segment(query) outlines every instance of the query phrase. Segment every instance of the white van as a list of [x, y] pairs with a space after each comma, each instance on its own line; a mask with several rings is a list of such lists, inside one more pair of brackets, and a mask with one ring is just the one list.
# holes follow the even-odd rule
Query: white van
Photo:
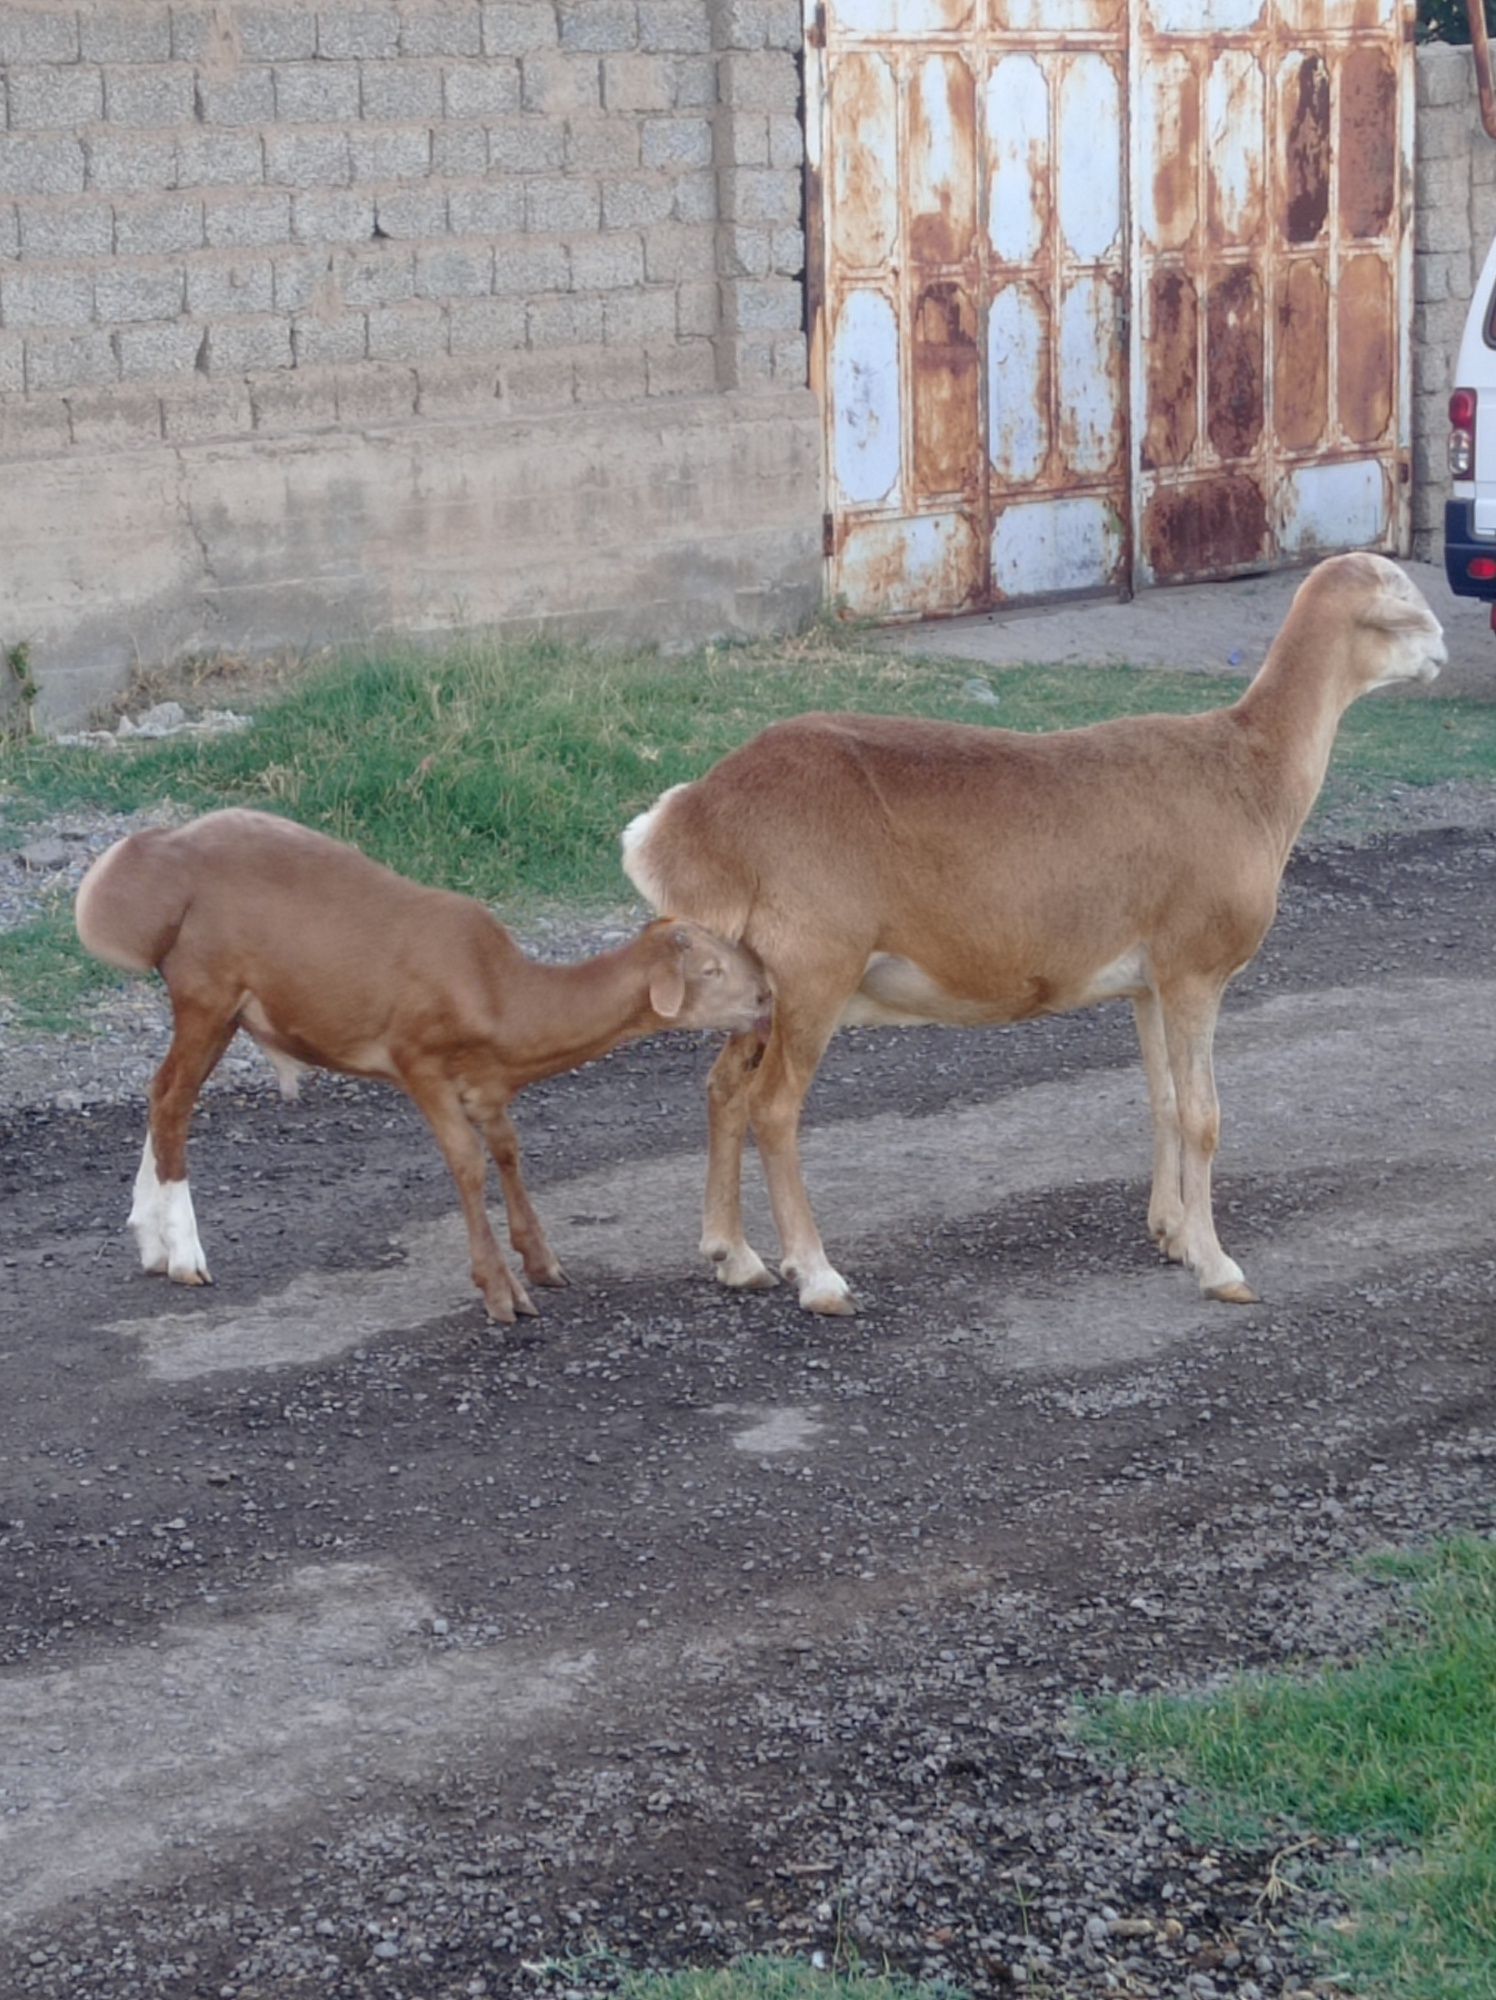
[[1450, 429], [1448, 450], [1452, 487], [1445, 514], [1445, 570], [1454, 593], [1493, 602], [1492, 625], [1496, 630], [1496, 243], [1493, 239], [1474, 291], [1461, 340], [1449, 408]]

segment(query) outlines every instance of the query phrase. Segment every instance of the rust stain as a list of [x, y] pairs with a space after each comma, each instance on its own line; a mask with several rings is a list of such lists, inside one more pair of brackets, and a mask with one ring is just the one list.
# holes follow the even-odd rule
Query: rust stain
[[1177, 100], [1177, 116], [1171, 144], [1162, 146], [1154, 177], [1153, 194], [1159, 244], [1167, 246], [1185, 242], [1194, 230], [1197, 212], [1197, 177], [1200, 137], [1200, 110], [1198, 80], [1192, 71], [1186, 75]]
[[1264, 405], [1264, 360], [1262, 291], [1257, 272], [1250, 265], [1235, 265], [1222, 270], [1209, 284], [1206, 311], [1207, 430], [1212, 445], [1223, 458], [1242, 458], [1253, 451], [1262, 432]]
[[1397, 79], [1386, 49], [1375, 45], [1360, 45], [1349, 49], [1341, 69], [1339, 127], [1341, 224], [1348, 237], [1381, 235], [1391, 218], [1395, 196], [1397, 124]]
[[1197, 339], [1198, 303], [1194, 284], [1186, 272], [1163, 268], [1152, 273], [1145, 350], [1147, 365], [1147, 422], [1141, 449], [1143, 466], [1148, 470], [1185, 464], [1194, 450], [1197, 434], [1196, 400], [1198, 381]]
[[963, 491], [975, 481], [979, 464], [980, 379], [977, 316], [974, 304], [956, 281], [940, 281], [926, 285], [918, 295], [913, 314], [911, 347], [915, 485], [922, 495]]
[[1283, 219], [1284, 232], [1289, 243], [1308, 243], [1317, 239], [1328, 219], [1331, 151], [1329, 71], [1321, 55], [1306, 55], [1285, 91]]
[[892, 150], [896, 115], [893, 76], [888, 64], [876, 56], [853, 52], [837, 64], [831, 79], [831, 116], [834, 132], [835, 241], [839, 257], [852, 267], [872, 267], [893, 251], [897, 230], [897, 193], [887, 174], [878, 141]]
[[1326, 275], [1318, 262], [1300, 259], [1288, 264], [1282, 273], [1277, 312], [1274, 376], [1274, 427], [1279, 443], [1287, 450], [1308, 450], [1324, 437], [1328, 413], [1329, 295]]
[[968, 254], [975, 223], [975, 166], [976, 110], [975, 80], [970, 69], [956, 56], [932, 58], [924, 73], [936, 68], [944, 72], [947, 120], [941, 132], [932, 131], [922, 88], [912, 88], [909, 94], [909, 144], [912, 155], [940, 168], [933, 176], [939, 208], [909, 215], [909, 251], [915, 263], [947, 265], [961, 262]]
[[1248, 477], [1227, 473], [1206, 481], [1158, 490], [1148, 506], [1142, 538], [1150, 567], [1159, 579], [1177, 579], [1226, 571], [1260, 560], [1268, 546], [1268, 518], [1265, 500], [1259, 487]]
[[1337, 310], [1339, 362], [1338, 394], [1340, 423], [1348, 438], [1366, 445], [1383, 438], [1392, 414], [1395, 373], [1391, 273], [1381, 257], [1371, 252], [1349, 258], [1341, 268]]

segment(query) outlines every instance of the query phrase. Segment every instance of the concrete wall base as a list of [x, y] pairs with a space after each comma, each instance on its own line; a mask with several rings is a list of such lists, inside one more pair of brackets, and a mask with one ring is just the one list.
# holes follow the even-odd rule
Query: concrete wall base
[[141, 448], [13, 463], [0, 491], [0, 645], [28, 644], [45, 723], [71, 724], [121, 689], [133, 667], [228, 653], [253, 657], [377, 638], [491, 629], [677, 645], [793, 627], [815, 613], [821, 599], [819, 409], [808, 390], [605, 407], [535, 419], [427, 421], [385, 429]]

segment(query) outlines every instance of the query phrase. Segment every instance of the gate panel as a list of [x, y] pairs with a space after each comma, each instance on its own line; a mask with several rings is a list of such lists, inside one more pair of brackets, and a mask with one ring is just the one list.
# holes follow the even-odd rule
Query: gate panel
[[824, 0], [808, 0], [807, 79], [813, 371], [826, 411], [831, 593], [862, 616], [928, 615], [1064, 591], [1219, 575], [1356, 544], [1398, 546], [1406, 535], [1408, 232], [1411, 96], [1405, 29], [1413, 0]]

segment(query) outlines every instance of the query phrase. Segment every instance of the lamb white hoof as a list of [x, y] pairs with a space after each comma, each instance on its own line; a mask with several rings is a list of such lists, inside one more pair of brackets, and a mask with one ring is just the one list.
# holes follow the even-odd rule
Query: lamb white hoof
[[1236, 1280], [1204, 1288], [1206, 1296], [1216, 1301], [1247, 1305], [1261, 1302], [1259, 1296], [1244, 1280]]
[[799, 1279], [799, 1303], [802, 1309], [825, 1316], [855, 1316], [857, 1308], [847, 1284], [833, 1268], [824, 1264], [803, 1274], [799, 1273], [789, 1263], [781, 1265], [785, 1277]]
[[717, 1282], [729, 1288], [753, 1291], [764, 1291], [775, 1287], [779, 1281], [747, 1243], [736, 1247], [703, 1243], [703, 1253], [714, 1265]]
[[132, 1212], [128, 1223], [136, 1238], [141, 1267], [144, 1272], [154, 1275], [168, 1273], [169, 1259], [165, 1241], [153, 1217], [141, 1217]]
[[210, 1274], [204, 1265], [198, 1264], [167, 1265], [167, 1273], [171, 1282], [187, 1286], [198, 1287], [212, 1286], [213, 1281]]
[[189, 1185], [185, 1180], [160, 1184], [155, 1213], [166, 1255], [167, 1273], [172, 1282], [190, 1286], [209, 1286], [212, 1281], [198, 1235]]

